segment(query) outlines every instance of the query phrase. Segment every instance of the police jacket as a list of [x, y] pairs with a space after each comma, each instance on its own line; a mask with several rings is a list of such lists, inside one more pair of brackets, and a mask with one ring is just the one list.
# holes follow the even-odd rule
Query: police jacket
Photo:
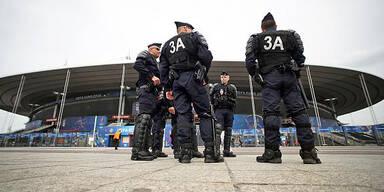
[[254, 77], [255, 73], [266, 74], [273, 70], [276, 67], [282, 65], [290, 65], [292, 59], [298, 64], [303, 64], [305, 61], [305, 56], [303, 55], [304, 49], [303, 44], [299, 35], [295, 31], [291, 30], [268, 30], [261, 33], [251, 35], [247, 43], [246, 50], [246, 67], [250, 75]]
[[229, 109], [234, 110], [236, 103], [237, 94], [237, 90], [235, 86], [233, 84], [229, 84], [225, 85], [220, 83], [215, 83], [211, 90], [210, 91], [210, 100], [215, 110], [218, 109]]
[[139, 72], [139, 78], [136, 84], [137, 88], [143, 85], [147, 85], [152, 82], [151, 77], [155, 76], [159, 78], [160, 77], [160, 73], [158, 67], [158, 63], [154, 57], [149, 53], [150, 52], [146, 50], [139, 53], [133, 66], [134, 69]]
[[169, 73], [170, 69], [174, 70], [178, 72], [186, 71], [195, 70], [196, 61], [200, 61], [202, 65], [206, 66], [206, 73], [208, 73], [213, 58], [211, 53], [208, 48], [208, 45], [205, 39], [200, 33], [196, 32], [189, 33], [181, 33], [173, 37], [164, 44], [161, 51], [160, 61], [160, 65], [161, 81], [164, 86], [166, 91], [170, 90], [173, 84], [169, 80]]

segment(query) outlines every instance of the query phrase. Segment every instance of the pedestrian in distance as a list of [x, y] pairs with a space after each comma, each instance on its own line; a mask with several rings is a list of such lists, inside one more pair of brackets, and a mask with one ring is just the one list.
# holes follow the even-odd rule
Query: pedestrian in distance
[[120, 141], [121, 130], [117, 130], [114, 135], [114, 139], [113, 137], [114, 142], [115, 150], [118, 150], [118, 147], [120, 143], [119, 141]]

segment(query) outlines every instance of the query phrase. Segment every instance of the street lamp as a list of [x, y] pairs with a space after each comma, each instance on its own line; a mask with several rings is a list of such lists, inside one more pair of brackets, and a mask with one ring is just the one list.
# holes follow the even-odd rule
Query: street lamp
[[31, 103], [27, 105], [31, 106], [31, 110], [32, 108], [31, 113], [35, 107], [39, 107], [40, 105], [39, 104]]
[[64, 93], [55, 91], [53, 91], [53, 94], [58, 95], [64, 95]]

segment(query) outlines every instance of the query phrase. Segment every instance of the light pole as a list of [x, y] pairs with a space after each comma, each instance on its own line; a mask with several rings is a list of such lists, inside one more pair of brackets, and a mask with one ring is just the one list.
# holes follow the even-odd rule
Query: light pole
[[[57, 115], [58, 106], [59, 106], [60, 97], [64, 95], [65, 94], [60, 92], [54, 91], [53, 94], [57, 95], [54, 109], [53, 113], [52, 118], [55, 119]], [[52, 122], [52, 126], [54, 123], [55, 122]]]

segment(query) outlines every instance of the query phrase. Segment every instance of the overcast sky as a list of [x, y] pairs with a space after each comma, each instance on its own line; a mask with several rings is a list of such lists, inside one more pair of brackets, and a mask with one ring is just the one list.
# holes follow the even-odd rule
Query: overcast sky
[[[260, 32], [260, 21], [269, 10], [274, 16], [279, 29], [295, 29], [301, 36], [305, 47], [306, 63], [310, 64], [339, 67], [344, 67], [369, 73], [384, 78], [384, 37], [380, 34], [384, 30], [383, 17], [384, 1], [364, 0], [330, 0], [314, 1], [306, 0], [286, 1], [256, 0], [230, 1], [204, 1], [200, 0], [188, 1], [179, 0], [175, 1], [91, 0], [0, 0], [0, 77], [17, 74], [48, 69], [62, 68], [66, 62], [68, 67], [127, 61], [125, 57], [130, 55], [132, 59], [151, 42], [164, 42], [177, 33], [174, 24], [175, 20], [189, 22], [206, 37], [215, 60], [243, 61], [246, 41], [252, 33]], [[373, 123], [368, 110], [364, 110], [339, 117], [342, 122], [364, 125]], [[384, 123], [384, 101], [373, 106], [379, 123]], [[5, 111], [0, 111], [0, 132], [4, 132], [7, 117]], [[14, 125], [14, 129], [21, 129], [27, 118], [17, 118]]]

